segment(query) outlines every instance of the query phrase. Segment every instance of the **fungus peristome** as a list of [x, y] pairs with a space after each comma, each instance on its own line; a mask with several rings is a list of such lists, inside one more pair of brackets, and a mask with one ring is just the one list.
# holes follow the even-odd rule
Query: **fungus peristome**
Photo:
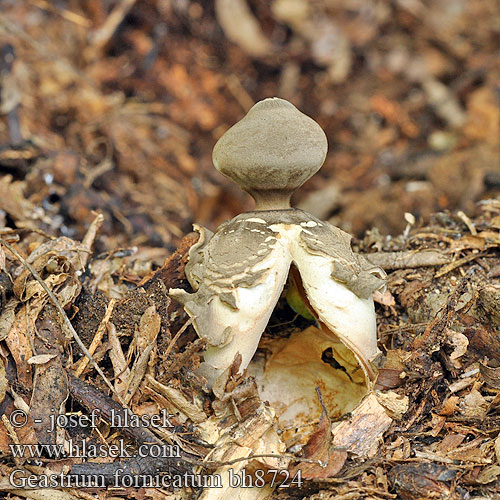
[[253, 196], [256, 202], [256, 210], [242, 214], [222, 224], [213, 235], [201, 227], [194, 226], [201, 233], [199, 241], [191, 248], [186, 273], [194, 294], [178, 289], [170, 290], [171, 295], [184, 304], [185, 309], [192, 318], [197, 333], [208, 341], [201, 372], [211, 383], [232, 364], [238, 352], [242, 357], [240, 371], [248, 366], [257, 348], [261, 336], [285, 285], [291, 265], [298, 271], [296, 278], [300, 282], [313, 315], [322, 329], [338, 339], [353, 352], [365, 374], [367, 385], [374, 380], [375, 372], [371, 363], [378, 354], [375, 315], [372, 292], [384, 286], [385, 273], [351, 250], [349, 234], [301, 210], [290, 208], [290, 195], [322, 167], [327, 151], [327, 139], [320, 126], [284, 99], [270, 98], [255, 104], [243, 119], [227, 131], [219, 140], [214, 148], [213, 159], [216, 168]]

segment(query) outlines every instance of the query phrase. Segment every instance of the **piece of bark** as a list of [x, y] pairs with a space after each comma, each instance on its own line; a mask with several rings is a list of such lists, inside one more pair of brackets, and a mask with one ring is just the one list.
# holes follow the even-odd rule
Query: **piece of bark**
[[206, 421], [207, 417], [203, 411], [188, 401], [186, 397], [178, 390], [160, 383], [150, 376], [147, 376], [147, 381], [149, 386], [167, 399], [175, 407], [195, 423], [200, 423]]
[[33, 383], [33, 391], [30, 404], [30, 415], [33, 420], [33, 424], [39, 443], [48, 444], [56, 444], [58, 435], [62, 438], [61, 429], [53, 428], [52, 419], [64, 413], [64, 404], [69, 395], [67, 375], [63, 367], [62, 353], [67, 350], [68, 340], [61, 330], [58, 314], [54, 307], [49, 304], [41, 312], [36, 322], [36, 331], [38, 332], [33, 341], [37, 356], [28, 360], [28, 364], [37, 358], [43, 361], [44, 356], [47, 362], [34, 364], [35, 373]]
[[453, 498], [452, 493], [453, 489], [449, 482], [453, 480], [457, 475], [457, 471], [443, 465], [431, 463], [415, 463], [395, 465], [389, 474], [389, 478], [392, 483], [395, 490], [399, 497], [404, 500], [415, 500], [423, 498]]
[[347, 451], [362, 457], [373, 457], [376, 453], [383, 434], [389, 427], [392, 421], [384, 409], [379, 403], [375, 394], [369, 394], [355, 410], [354, 409], [349, 418], [341, 422], [333, 431], [334, 436], [333, 443], [337, 447], [346, 449]]

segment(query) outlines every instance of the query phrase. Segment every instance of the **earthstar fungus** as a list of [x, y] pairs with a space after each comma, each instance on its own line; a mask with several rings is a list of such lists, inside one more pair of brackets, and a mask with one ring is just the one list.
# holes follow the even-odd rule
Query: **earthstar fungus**
[[195, 293], [177, 289], [170, 290], [170, 294], [184, 305], [199, 336], [208, 340], [201, 371], [211, 383], [232, 364], [238, 352], [242, 358], [240, 370], [245, 369], [251, 361], [267, 323], [291, 272], [303, 291], [305, 302], [322, 330], [352, 351], [364, 372], [367, 386], [375, 379], [375, 373], [372, 362], [378, 355], [375, 315], [372, 293], [385, 285], [385, 272], [351, 250], [351, 235], [301, 210], [290, 208], [289, 200], [294, 191], [320, 169], [326, 157], [327, 139], [321, 127], [287, 101], [271, 97], [255, 104], [243, 119], [228, 130], [218, 141], [213, 152], [213, 161], [217, 169], [253, 196], [256, 202], [256, 210], [241, 214], [221, 225], [214, 233], [195, 225], [201, 237], [190, 251], [185, 273]]

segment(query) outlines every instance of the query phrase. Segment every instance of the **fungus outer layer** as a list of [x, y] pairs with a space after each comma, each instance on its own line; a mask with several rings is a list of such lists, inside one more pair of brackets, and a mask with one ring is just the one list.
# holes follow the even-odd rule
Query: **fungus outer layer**
[[286, 282], [290, 266], [293, 262], [298, 270], [308, 299], [319, 322], [353, 351], [368, 377], [373, 378], [370, 362], [378, 355], [375, 318], [372, 292], [384, 286], [383, 271], [369, 263], [362, 257], [352, 252], [349, 235], [328, 223], [320, 221], [302, 210], [291, 209], [277, 211], [259, 211], [242, 214], [223, 224], [211, 239], [207, 240], [203, 232], [199, 242], [191, 249], [186, 274], [195, 292], [190, 294], [182, 290], [170, 290], [172, 296], [183, 303], [200, 337], [207, 339], [209, 346], [205, 352], [204, 374], [212, 381], [231, 365], [237, 353], [242, 355], [241, 371], [247, 367], [256, 350], [261, 336]]

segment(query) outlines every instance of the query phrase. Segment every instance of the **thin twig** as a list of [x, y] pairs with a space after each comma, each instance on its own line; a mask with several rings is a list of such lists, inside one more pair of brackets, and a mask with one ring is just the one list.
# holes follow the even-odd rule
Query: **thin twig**
[[[89, 349], [90, 356], [94, 354], [98, 346], [100, 345], [113, 311], [117, 299], [111, 299], [108, 305], [104, 316], [90, 345], [88, 351]], [[89, 357], [83, 357], [79, 362], [77, 367], [75, 371], [75, 376], [79, 377], [83, 372], [87, 366], [89, 361]]]
[[168, 359], [168, 355], [169, 355], [173, 347], [180, 336], [187, 328], [192, 322], [192, 318], [191, 318], [186, 321], [186, 322], [179, 330], [172, 339], [167, 347], [164, 354], [164, 359]]
[[64, 19], [77, 25], [85, 28], [89, 28], [92, 23], [88, 19], [81, 15], [67, 9], [62, 8], [58, 8], [53, 5], [45, 0], [30, 0], [30, 3], [43, 10], [56, 14], [60, 16]]
[[112, 392], [117, 398], [120, 403], [125, 406], [119, 394], [115, 390], [113, 386], [87, 349], [78, 335], [54, 293], [50, 289], [38, 273], [20, 254], [15, 248], [0, 237], [0, 244], [4, 245], [30, 272], [39, 283], [46, 293], [61, 317], [64, 325], [66, 329], [74, 339], [84, 354], [88, 357], [90, 362]]
[[125, 17], [132, 8], [136, 2], [136, 0], [121, 0], [114, 8], [108, 16], [102, 26], [100, 27], [91, 34], [89, 38], [91, 52], [92, 56], [97, 55], [102, 48], [108, 43]]
[[[195, 465], [205, 466], [209, 465], [218, 467], [230, 465], [243, 461], [249, 461], [258, 458], [269, 458], [286, 459], [290, 459], [295, 462], [307, 463], [311, 463], [319, 465], [324, 469], [327, 465], [323, 461], [316, 459], [309, 459], [295, 456], [291, 454], [275, 454], [270, 453], [266, 454], [256, 454], [246, 457], [242, 457], [227, 461], [214, 461], [210, 460], [204, 461], [194, 461], [189, 462]], [[341, 449], [339, 446], [337, 449]]]
[[452, 271], [459, 268], [465, 264], [473, 261], [481, 257], [485, 256], [485, 252], [475, 254], [473, 253], [466, 256], [448, 264], [439, 269], [434, 276], [435, 279], [439, 278]]

